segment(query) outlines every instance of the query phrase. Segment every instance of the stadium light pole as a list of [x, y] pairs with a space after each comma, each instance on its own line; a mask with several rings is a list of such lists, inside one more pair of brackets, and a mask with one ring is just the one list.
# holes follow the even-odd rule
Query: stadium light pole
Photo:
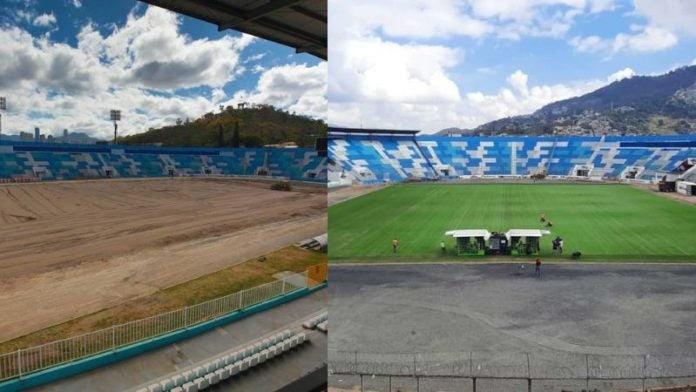
[[6, 110], [6, 97], [0, 97], [0, 141], [2, 137], [2, 111]]
[[114, 126], [114, 135], [113, 144], [116, 144], [117, 136], [117, 121], [121, 121], [121, 111], [119, 110], [111, 110], [110, 113], [110, 118], [112, 122], [113, 120]]

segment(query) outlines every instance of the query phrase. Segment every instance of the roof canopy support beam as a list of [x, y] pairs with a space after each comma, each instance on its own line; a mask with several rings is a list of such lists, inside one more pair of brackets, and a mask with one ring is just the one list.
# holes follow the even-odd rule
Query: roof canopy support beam
[[271, 0], [269, 3], [246, 12], [236, 12], [232, 13], [236, 18], [227, 22], [223, 23], [218, 26], [218, 30], [234, 29], [240, 25], [258, 19], [281, 9], [298, 4], [302, 0]]

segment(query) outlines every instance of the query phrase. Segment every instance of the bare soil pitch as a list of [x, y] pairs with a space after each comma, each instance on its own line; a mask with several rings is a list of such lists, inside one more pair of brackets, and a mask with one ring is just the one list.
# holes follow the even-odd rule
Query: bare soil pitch
[[16, 184], [0, 187], [0, 309], [0, 342], [120, 303], [218, 270], [326, 231], [326, 196], [323, 190], [298, 188], [292, 192], [271, 191], [268, 184], [225, 180], [182, 179], [116, 180], [61, 182], [34, 184]]

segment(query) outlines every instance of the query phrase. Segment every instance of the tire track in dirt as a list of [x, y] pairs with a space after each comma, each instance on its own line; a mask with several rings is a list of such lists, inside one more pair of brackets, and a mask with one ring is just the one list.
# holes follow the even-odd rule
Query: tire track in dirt
[[[301, 189], [297, 192], [280, 192], [268, 190], [268, 184], [241, 183], [234, 181], [181, 180], [95, 181], [31, 184], [18, 184], [0, 188], [0, 215], [5, 223], [0, 226], [0, 310], [4, 316], [0, 322], [0, 340], [9, 339], [167, 287], [190, 280], [310, 237], [326, 233], [326, 195], [322, 192]], [[10, 215], [29, 208], [36, 214], [36, 220], [22, 223]], [[36, 309], [28, 319], [26, 309]], [[27, 193], [23, 200], [17, 196]]]

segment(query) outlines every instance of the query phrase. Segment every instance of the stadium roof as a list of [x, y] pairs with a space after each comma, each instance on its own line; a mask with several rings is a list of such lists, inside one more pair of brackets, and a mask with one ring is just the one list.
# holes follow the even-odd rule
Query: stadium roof
[[146, 3], [157, 6], [182, 14], [209, 22], [217, 25], [219, 30], [232, 29], [292, 47], [299, 53], [308, 53], [325, 60], [327, 59], [327, 0], [140, 0]]
[[415, 130], [398, 130], [376, 129], [349, 128], [330, 127], [328, 129], [329, 134], [384, 134], [407, 135], [415, 135], [421, 131]]

